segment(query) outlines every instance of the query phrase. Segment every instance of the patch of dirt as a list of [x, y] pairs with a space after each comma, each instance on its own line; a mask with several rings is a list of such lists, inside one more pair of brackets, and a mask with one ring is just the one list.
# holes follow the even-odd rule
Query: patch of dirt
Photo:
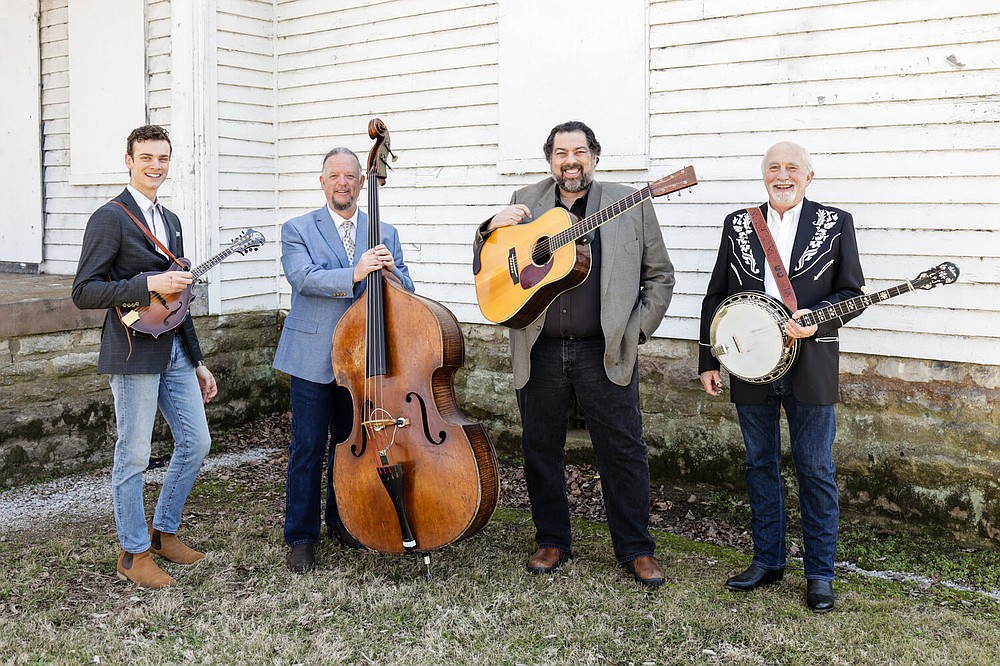
[[[752, 539], [749, 530], [750, 509], [746, 501], [727, 498], [713, 488], [662, 484], [651, 488], [650, 529], [665, 531], [691, 540], [708, 543], [748, 552], [752, 551]], [[220, 472], [226, 480], [259, 480], [263, 472], [270, 480], [279, 481], [284, 478], [287, 460], [287, 445], [290, 435], [290, 413], [258, 418], [254, 423], [216, 436], [215, 440], [227, 450], [255, 447], [275, 447], [275, 452], [264, 464], [246, 468], [228, 469]], [[571, 512], [575, 516], [597, 521], [606, 520], [600, 477], [596, 468], [588, 465], [566, 465], [567, 490]], [[520, 459], [500, 455], [500, 504], [505, 507], [526, 510], [530, 508]], [[790, 554], [795, 555], [796, 544], [790, 544]]]

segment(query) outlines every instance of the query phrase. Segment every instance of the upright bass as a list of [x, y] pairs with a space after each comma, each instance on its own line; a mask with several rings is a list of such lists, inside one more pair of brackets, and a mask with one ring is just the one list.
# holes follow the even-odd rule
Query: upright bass
[[[405, 290], [387, 270], [368, 274], [365, 295], [348, 309], [334, 331], [332, 359], [336, 381], [350, 392], [353, 402], [353, 422], [350, 436], [335, 448], [333, 473], [339, 512], [346, 529], [367, 548], [386, 553], [420, 552], [424, 554], [475, 534], [485, 526], [496, 507], [499, 494], [498, 468], [494, 449], [482, 425], [463, 416], [453, 392], [453, 375], [464, 364], [464, 340], [455, 316], [441, 304]], [[369, 123], [369, 136], [376, 141], [368, 157], [368, 249], [381, 243], [378, 190], [385, 182], [390, 143], [386, 125], [377, 118]]]

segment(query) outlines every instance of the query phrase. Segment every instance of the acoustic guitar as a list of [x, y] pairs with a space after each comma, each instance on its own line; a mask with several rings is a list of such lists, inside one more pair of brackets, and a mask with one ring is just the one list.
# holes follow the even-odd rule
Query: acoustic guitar
[[[781, 301], [763, 292], [747, 291], [732, 295], [721, 303], [714, 314], [710, 329], [711, 353], [729, 373], [749, 383], [762, 384], [775, 381], [787, 373], [798, 356], [800, 340], [787, 337], [783, 324], [790, 319], [790, 312]], [[928, 290], [940, 285], [955, 283], [959, 275], [959, 269], [954, 263], [945, 262], [921, 273], [914, 279], [875, 293], [858, 296], [809, 312], [798, 319], [799, 325], [806, 327], [862, 310], [873, 304], [919, 289]]]
[[[155, 338], [178, 327], [183, 321], [188, 312], [190, 301], [194, 298], [191, 284], [182, 291], [167, 295], [151, 292], [150, 305], [129, 309], [117, 308], [119, 318], [124, 325], [133, 331], [150, 335]], [[190, 270], [195, 280], [234, 253], [244, 254], [259, 247], [265, 243], [265, 237], [260, 232], [248, 228], [232, 241], [231, 245], [205, 262]], [[190, 262], [184, 258], [177, 259], [185, 264], [181, 266], [174, 264], [169, 271], [189, 271]], [[161, 274], [160, 272], [147, 272], [139, 275], [149, 276]]]
[[687, 167], [658, 180], [593, 214], [580, 220], [559, 206], [548, 211], [530, 223], [498, 228], [488, 236], [480, 251], [480, 266], [474, 277], [478, 303], [481, 311], [488, 320], [513, 328], [524, 328], [536, 319], [560, 294], [581, 284], [589, 274], [591, 266], [590, 245], [575, 242], [595, 229], [648, 199], [665, 195], [693, 186], [697, 183], [693, 167]]

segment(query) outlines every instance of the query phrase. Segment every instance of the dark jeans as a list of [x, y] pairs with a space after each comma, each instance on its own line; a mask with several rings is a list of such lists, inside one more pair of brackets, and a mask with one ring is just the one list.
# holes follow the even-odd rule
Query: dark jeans
[[622, 563], [654, 553], [655, 544], [648, 531], [650, 490], [647, 449], [642, 437], [637, 368], [633, 372], [630, 385], [619, 386], [608, 379], [603, 363], [605, 344], [601, 338], [580, 340], [540, 337], [532, 349], [530, 380], [517, 394], [522, 423], [522, 444], [526, 480], [538, 546], [557, 548], [568, 553], [571, 549], [570, 515], [565, 484], [564, 453], [569, 412], [575, 396], [582, 407], [597, 459], [609, 527], [617, 560]]
[[779, 467], [781, 459], [780, 410], [784, 408], [789, 427], [791, 452], [797, 475], [804, 542], [804, 571], [806, 579], [832, 581], [838, 532], [839, 506], [832, 447], [836, 432], [834, 405], [803, 404], [794, 397], [791, 382], [784, 378], [773, 384], [765, 402], [757, 405], [741, 404], [736, 405], [747, 453], [746, 481], [752, 512], [752, 530], [754, 545], [753, 563], [767, 570], [783, 568], [786, 562], [786, 521], [784, 493]]
[[343, 439], [343, 430], [351, 426], [350, 398], [346, 390], [334, 383], [322, 384], [291, 376], [291, 391], [292, 424], [286, 487], [284, 539], [287, 545], [292, 546], [303, 543], [316, 543], [320, 536], [320, 498], [324, 461], [329, 457], [326, 494], [326, 523], [332, 526], [341, 524], [332, 483], [332, 445]]

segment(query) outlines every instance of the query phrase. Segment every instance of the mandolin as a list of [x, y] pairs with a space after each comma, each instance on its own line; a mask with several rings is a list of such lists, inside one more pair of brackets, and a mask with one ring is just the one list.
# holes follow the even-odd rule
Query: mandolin
[[[183, 321], [188, 312], [190, 303], [193, 298], [192, 284], [182, 291], [167, 295], [150, 292], [150, 305], [130, 309], [116, 308], [121, 321], [125, 326], [133, 331], [150, 335], [155, 338], [178, 327]], [[168, 271], [190, 271], [195, 280], [234, 253], [246, 254], [248, 251], [255, 250], [265, 243], [265, 237], [260, 232], [248, 228], [232, 241], [231, 245], [205, 262], [190, 270], [190, 262], [184, 258], [177, 259], [185, 265], [174, 264]], [[161, 272], [147, 272], [139, 275], [144, 276], [157, 275]]]

